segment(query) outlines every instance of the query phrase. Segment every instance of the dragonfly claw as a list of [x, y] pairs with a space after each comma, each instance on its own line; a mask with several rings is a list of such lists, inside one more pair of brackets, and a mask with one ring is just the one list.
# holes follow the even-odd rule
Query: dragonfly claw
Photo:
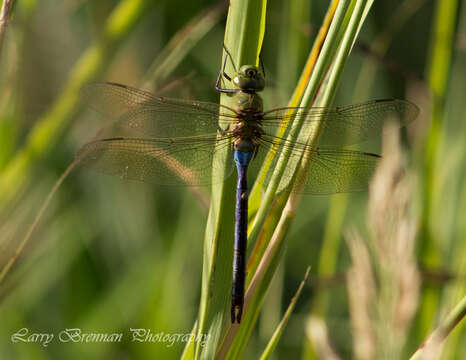
[[231, 320], [232, 324], [236, 322], [239, 324], [241, 322], [242, 312], [242, 306], [240, 305], [235, 305], [231, 307]]

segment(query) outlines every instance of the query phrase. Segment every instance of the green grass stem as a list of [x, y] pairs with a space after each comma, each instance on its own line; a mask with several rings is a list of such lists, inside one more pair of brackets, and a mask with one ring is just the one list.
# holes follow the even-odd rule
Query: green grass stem
[[[198, 334], [205, 334], [209, 336], [207, 345], [203, 347], [197, 344], [195, 352], [195, 358], [213, 358], [217, 352], [217, 348], [226, 327], [230, 326], [229, 310], [232, 273], [232, 253], [234, 232], [235, 177], [231, 176], [227, 181], [215, 184], [212, 188], [211, 204], [204, 242], [204, 257], [201, 299], [199, 318]], [[232, 58], [228, 62], [225, 70], [229, 75], [234, 73], [234, 64], [237, 70], [242, 65], [250, 64], [257, 65], [265, 29], [265, 19], [266, 1], [244, 0], [230, 1], [226, 27], [224, 44], [230, 53]], [[223, 151], [216, 153], [214, 164], [225, 164], [230, 163], [231, 152], [227, 148]], [[232, 107], [232, 97], [222, 93], [220, 100], [221, 104]], [[223, 166], [215, 166], [217, 173], [213, 173], [213, 177], [222, 176], [221, 172], [227, 173], [231, 170]]]
[[[285, 211], [276, 213], [281, 216], [263, 256], [255, 256], [258, 262], [257, 266], [248, 267], [248, 280], [251, 279], [246, 293], [245, 304], [246, 312], [239, 329], [231, 327], [226, 336], [228, 342], [233, 341], [232, 349], [239, 349], [239, 351], [229, 351], [227, 358], [237, 358], [243, 353], [246, 342], [250, 335], [258, 316], [262, 302], [283, 251], [285, 242], [283, 240], [288, 231], [294, 217], [296, 207], [285, 207]], [[342, 46], [338, 47], [336, 42], [339, 36], [340, 27], [344, 22], [347, 6], [346, 2], [340, 3], [335, 14], [335, 18], [330, 27], [327, 39], [325, 41], [322, 52], [323, 60], [317, 59], [316, 68], [319, 75], [323, 77], [326, 69], [334, 57], [330, 50], [338, 50], [334, 66], [328, 81], [330, 91], [324, 97], [325, 101], [330, 102], [331, 95], [335, 90], [344, 62], [348, 56], [366, 10], [366, 1], [355, 2], [354, 11], [352, 5], [347, 12], [352, 15], [347, 29], [344, 33]], [[319, 76], [312, 74], [310, 84], [316, 84], [309, 87], [304, 94], [304, 103], [310, 104], [311, 100], [318, 88]], [[268, 186], [274, 196], [279, 182]], [[265, 221], [266, 216], [261, 224], [261, 228]], [[266, 193], [265, 198], [271, 195]], [[258, 217], [261, 210], [259, 208]]]
[[[437, 2], [436, 16], [431, 39], [431, 46], [430, 63], [428, 71], [428, 80], [433, 99], [433, 105], [431, 122], [426, 144], [425, 164], [424, 209], [421, 221], [420, 240], [420, 258], [424, 267], [431, 270], [439, 269], [443, 262], [440, 246], [434, 237], [432, 227], [432, 218], [433, 196], [436, 184], [436, 154], [444, 135], [445, 101], [447, 94], [447, 88], [450, 71], [452, 52], [454, 45], [453, 33], [456, 26], [458, 6], [460, 2], [456, 0], [451, 1], [441, 1]], [[440, 290], [427, 284], [423, 289], [416, 334], [419, 340], [423, 339], [433, 324], [440, 299]]]
[[305, 274], [304, 278], [299, 287], [295, 295], [292, 299], [281, 321], [269, 342], [260, 358], [262, 360], [273, 358], [273, 353], [276, 346], [292, 313], [297, 301], [299, 298], [303, 288], [307, 280], [310, 271], [310, 267], [308, 267]]
[[466, 295], [461, 300], [447, 316], [441, 323], [439, 327], [436, 328], [419, 349], [414, 353], [410, 360], [415, 360], [424, 358], [424, 355], [428, 356], [432, 352], [438, 351], [438, 349], [444, 341], [445, 339], [458, 324], [463, 320], [466, 315]]
[[[304, 101], [302, 103], [304, 107], [306, 103], [311, 106], [312, 99], [317, 91], [318, 87], [322, 80], [326, 70], [331, 61], [332, 51], [336, 48], [339, 28], [343, 20], [347, 4], [346, 0], [338, 3], [334, 19], [331, 24], [320, 54], [310, 78], [303, 97]], [[261, 204], [248, 231], [248, 237], [251, 241], [255, 241], [263, 224], [276, 193], [282, 176], [286, 168], [287, 162], [290, 156], [290, 150], [288, 149], [281, 154], [274, 171], [271, 180], [262, 199]], [[296, 139], [303, 123], [293, 123], [289, 134], [288, 139]]]

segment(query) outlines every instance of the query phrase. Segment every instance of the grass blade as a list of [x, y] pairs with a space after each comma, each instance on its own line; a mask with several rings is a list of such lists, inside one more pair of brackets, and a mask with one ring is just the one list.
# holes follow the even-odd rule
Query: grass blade
[[[234, 234], [235, 176], [231, 176], [227, 181], [213, 186], [212, 189], [211, 206], [205, 235], [203, 275], [198, 334], [203, 335], [208, 335], [208, 341], [206, 346], [202, 348], [197, 344], [194, 358], [212, 358], [217, 352], [217, 348], [225, 329], [230, 323], [229, 312], [232, 271], [232, 253]], [[237, 68], [246, 64], [257, 65], [265, 28], [265, 19], [266, 1], [242, 0], [230, 1], [226, 27], [224, 43], [232, 57], [227, 63], [225, 71], [231, 75], [234, 71], [233, 62]], [[214, 160], [226, 165], [231, 159], [231, 151], [227, 147], [223, 152], [219, 152]], [[219, 99], [222, 105], [232, 106], [232, 98], [223, 93]], [[225, 167], [222, 171], [228, 171]]]
[[298, 299], [307, 280], [310, 271], [310, 267], [308, 267], [305, 274], [303, 279], [295, 295], [292, 299], [281, 321], [269, 342], [260, 359], [265, 360], [271, 358], [274, 350], [283, 332], [286, 325], [295, 306]]
[[424, 358], [425, 355], [432, 356], [431, 352], [439, 351], [438, 350], [445, 339], [456, 326], [463, 320], [466, 315], [466, 295], [462, 299], [448, 315], [438, 328], [431, 334], [425, 342], [413, 355], [410, 359], [412, 360]]

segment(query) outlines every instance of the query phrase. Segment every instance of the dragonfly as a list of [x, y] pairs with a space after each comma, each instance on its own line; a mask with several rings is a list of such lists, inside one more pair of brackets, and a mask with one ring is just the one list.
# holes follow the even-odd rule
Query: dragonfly
[[[358, 191], [365, 188], [380, 158], [377, 154], [341, 148], [345, 146], [362, 142], [380, 134], [385, 120], [390, 117], [399, 119], [402, 125], [414, 119], [418, 112], [416, 105], [404, 100], [385, 99], [336, 108], [280, 108], [264, 111], [262, 97], [258, 94], [266, 87], [263, 68], [252, 65], [242, 65], [232, 78], [225, 74], [225, 63], [217, 79], [216, 91], [228, 93], [233, 97], [232, 107], [214, 103], [161, 97], [126, 85], [115, 83], [98, 83], [85, 86], [82, 92], [84, 103], [114, 120], [78, 151], [76, 159], [83, 165], [120, 178], [164, 185], [188, 185], [203, 186], [226, 180], [236, 165], [237, 177], [231, 303], [231, 323], [240, 323], [243, 313], [245, 286], [248, 213], [248, 189], [247, 180], [248, 166], [270, 151], [277, 158], [286, 150], [292, 160], [313, 156], [308, 173], [299, 191], [310, 194], [327, 194]], [[298, 119], [304, 126], [323, 125], [318, 147], [311, 147], [303, 136], [290, 140], [285, 133], [278, 132]], [[290, 186], [293, 170], [291, 166], [283, 171], [282, 187]], [[233, 154], [222, 161], [214, 160], [217, 154], [226, 150]], [[232, 88], [223, 88], [220, 83], [225, 80], [232, 84]]]

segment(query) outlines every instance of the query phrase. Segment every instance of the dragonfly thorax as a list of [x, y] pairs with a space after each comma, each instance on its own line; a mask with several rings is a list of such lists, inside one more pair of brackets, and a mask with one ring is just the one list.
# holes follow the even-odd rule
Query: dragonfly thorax
[[256, 93], [264, 89], [265, 81], [262, 72], [258, 67], [250, 65], [246, 65], [241, 67], [239, 71], [233, 78], [233, 84], [239, 90], [235, 93], [233, 102], [234, 104], [233, 109], [236, 113], [237, 119], [233, 132], [234, 139], [234, 149], [241, 152], [246, 153], [256, 152], [258, 145], [258, 141], [264, 133], [261, 126], [263, 115], [263, 102], [261, 96]]
[[238, 92], [235, 96], [234, 106], [234, 110], [238, 113], [242, 115], [246, 116], [250, 114], [262, 113], [263, 109], [263, 102], [261, 97], [256, 93]]
[[260, 123], [260, 121], [248, 121], [243, 119], [238, 121], [233, 131], [234, 141], [234, 149], [244, 152], [255, 152], [258, 146], [258, 140], [260, 139], [264, 132]]

